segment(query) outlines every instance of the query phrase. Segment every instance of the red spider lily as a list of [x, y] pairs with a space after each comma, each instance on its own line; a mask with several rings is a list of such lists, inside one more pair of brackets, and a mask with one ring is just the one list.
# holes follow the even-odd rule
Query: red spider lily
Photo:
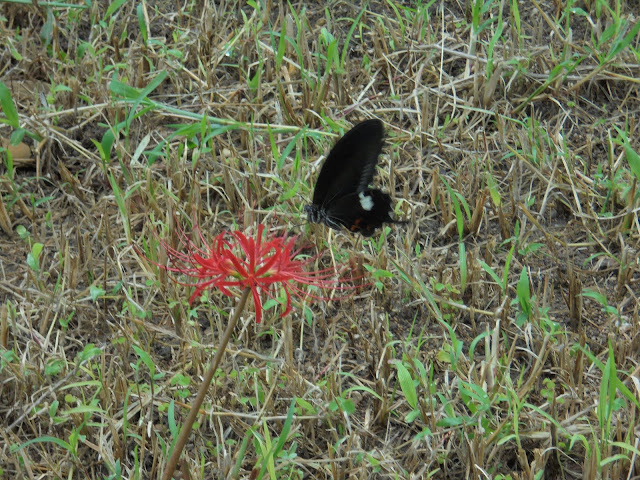
[[[226, 296], [233, 296], [231, 289], [250, 289], [255, 305], [257, 323], [261, 323], [263, 310], [261, 298], [262, 293], [272, 296], [271, 291], [277, 287], [284, 289], [286, 296], [286, 305], [283, 316], [291, 311], [291, 293], [301, 298], [306, 294], [298, 285], [322, 287], [335, 287], [336, 281], [331, 278], [336, 273], [331, 269], [316, 271], [304, 271], [310, 260], [299, 259], [300, 250], [295, 249], [296, 237], [286, 238], [285, 236], [266, 239], [264, 234], [265, 226], [259, 225], [257, 234], [254, 238], [237, 231], [221, 233], [214, 238], [210, 246], [205, 248], [197, 247], [181, 230], [181, 241], [186, 248], [186, 253], [178, 251], [162, 241], [160, 241], [173, 265], [168, 267], [158, 266], [172, 272], [182, 274], [197, 280], [191, 283], [177, 282], [183, 285], [196, 288], [190, 299], [190, 304], [207, 289], [217, 288]], [[199, 233], [203, 243], [207, 243]]]

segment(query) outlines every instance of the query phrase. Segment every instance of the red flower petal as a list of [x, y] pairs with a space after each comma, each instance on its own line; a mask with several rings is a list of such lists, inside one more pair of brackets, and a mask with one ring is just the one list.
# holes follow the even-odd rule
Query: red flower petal
[[[307, 296], [314, 298], [321, 298], [305, 291], [301, 286], [314, 286], [320, 288], [336, 288], [335, 273], [333, 269], [306, 272], [305, 268], [312, 260], [299, 258], [300, 251], [295, 249], [296, 237], [279, 236], [266, 239], [264, 234], [265, 226], [260, 224], [254, 237], [239, 231], [223, 232], [215, 236], [209, 246], [205, 248], [198, 247], [187, 236], [184, 231], [180, 230], [180, 242], [185, 251], [178, 251], [161, 240], [160, 244], [165, 250], [170, 261], [170, 266], [159, 266], [170, 272], [182, 274], [193, 279], [192, 283], [173, 280], [183, 285], [195, 288], [189, 300], [190, 304], [206, 290], [216, 288], [226, 296], [234, 296], [232, 289], [250, 289], [255, 306], [256, 322], [260, 323], [263, 315], [262, 292], [274, 299], [272, 291], [282, 288], [286, 297], [283, 316], [292, 311], [292, 294], [300, 298]], [[195, 226], [202, 243], [207, 244], [201, 231]]]

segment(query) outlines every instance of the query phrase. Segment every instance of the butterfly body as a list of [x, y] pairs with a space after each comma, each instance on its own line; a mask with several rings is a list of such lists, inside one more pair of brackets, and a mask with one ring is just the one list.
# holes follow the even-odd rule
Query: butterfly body
[[367, 120], [356, 125], [339, 140], [328, 155], [319, 173], [313, 196], [313, 203], [304, 207], [310, 223], [323, 223], [331, 228], [338, 230], [345, 228], [352, 232], [359, 233], [365, 236], [370, 236], [385, 223], [396, 223], [390, 215], [391, 207], [391, 197], [386, 193], [368, 186], [374, 178], [377, 161], [383, 145], [384, 130], [380, 120]]

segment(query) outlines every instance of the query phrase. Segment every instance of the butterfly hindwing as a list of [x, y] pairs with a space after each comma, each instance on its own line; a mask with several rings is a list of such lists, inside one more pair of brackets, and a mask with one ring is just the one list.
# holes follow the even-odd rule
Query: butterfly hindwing
[[[351, 193], [340, 198], [332, 204], [324, 223], [335, 229], [334, 223], [341, 226], [354, 233], [359, 233], [366, 237], [370, 236], [384, 223], [392, 223], [395, 221], [390, 217], [391, 203], [391, 199], [389, 195], [377, 189], [368, 189], [363, 192]], [[363, 206], [372, 206], [367, 210]]]

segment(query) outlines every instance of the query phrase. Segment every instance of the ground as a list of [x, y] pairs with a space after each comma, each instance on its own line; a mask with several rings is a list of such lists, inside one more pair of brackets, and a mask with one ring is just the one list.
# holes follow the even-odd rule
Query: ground
[[[161, 478], [188, 411], [200, 409], [173, 478], [611, 478], [638, 478], [639, 342], [639, 90], [638, 5], [612, 2], [372, 2], [363, 7], [349, 2], [123, 2], [4, 4], [0, 5], [0, 159], [0, 478]], [[265, 240], [293, 237], [305, 270], [331, 273], [323, 288], [302, 288], [285, 316], [284, 283], [239, 309], [240, 288], [213, 288], [189, 302], [195, 288], [177, 271], [171, 248], [187, 253], [185, 238], [206, 249], [220, 233], [239, 231], [254, 239], [259, 223], [266, 227]], [[305, 214], [322, 161], [339, 138], [357, 122], [378, 117], [385, 126], [385, 144], [373, 185], [392, 195], [397, 220], [368, 238], [307, 223]], [[193, 400], [234, 312], [241, 314], [201, 407]]]

